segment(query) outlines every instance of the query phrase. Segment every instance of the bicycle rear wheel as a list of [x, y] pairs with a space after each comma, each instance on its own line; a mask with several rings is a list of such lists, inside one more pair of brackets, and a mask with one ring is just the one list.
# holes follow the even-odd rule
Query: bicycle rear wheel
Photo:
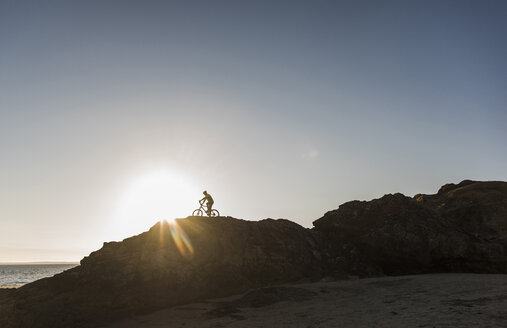
[[197, 209], [193, 211], [192, 216], [203, 216], [203, 211], [201, 209]]
[[210, 214], [211, 217], [216, 217], [220, 216], [219, 211], [215, 209], [214, 208], [211, 212], [211, 216]]

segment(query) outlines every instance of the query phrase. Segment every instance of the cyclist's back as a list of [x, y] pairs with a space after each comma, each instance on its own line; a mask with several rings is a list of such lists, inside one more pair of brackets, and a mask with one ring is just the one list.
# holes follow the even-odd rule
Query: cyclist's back
[[210, 215], [214, 201], [211, 195], [205, 190], [203, 193], [204, 195], [204, 197], [200, 202], [206, 201], [207, 203], [207, 214]]

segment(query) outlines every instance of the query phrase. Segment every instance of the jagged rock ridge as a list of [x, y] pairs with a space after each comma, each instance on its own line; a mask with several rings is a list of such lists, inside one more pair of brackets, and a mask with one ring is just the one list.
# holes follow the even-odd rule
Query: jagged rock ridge
[[444, 185], [436, 195], [417, 195], [411, 198], [399, 194], [389, 195], [370, 201], [353, 201], [344, 204], [315, 221], [313, 229], [306, 229], [290, 221], [269, 219], [255, 222], [223, 217], [213, 219], [193, 217], [176, 221], [191, 242], [191, 248], [180, 238], [179, 243], [184, 255], [180, 252], [173, 236], [178, 234], [173, 225], [158, 223], [147, 232], [120, 242], [108, 243], [82, 260], [81, 265], [54, 277], [40, 280], [16, 290], [0, 290], [0, 326], [8, 328], [27, 327], [93, 327], [105, 322], [178, 304], [239, 293], [252, 288], [295, 281], [316, 280], [326, 277], [344, 278], [349, 275], [368, 276], [432, 272], [507, 272], [507, 183], [465, 181], [457, 185]]
[[315, 229], [323, 234], [326, 241], [326, 258], [329, 269], [335, 272], [352, 272], [360, 276], [371, 276], [377, 274], [402, 274], [436, 272], [482, 272], [493, 273], [506, 272], [507, 224], [507, 182], [475, 182], [467, 180], [457, 185], [444, 185], [436, 195], [417, 195], [412, 198], [399, 194], [391, 194], [368, 202], [354, 201], [343, 204], [338, 209], [328, 212], [321, 218], [314, 222]]

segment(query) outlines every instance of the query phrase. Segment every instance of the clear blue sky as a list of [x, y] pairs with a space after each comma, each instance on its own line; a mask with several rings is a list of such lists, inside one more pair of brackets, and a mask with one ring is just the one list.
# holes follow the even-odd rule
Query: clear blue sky
[[[501, 1], [127, 1], [1, 1], [0, 14], [0, 261], [47, 260], [77, 260], [106, 241], [141, 232], [160, 218], [190, 214], [203, 189], [209, 190], [223, 214], [252, 220], [283, 217], [307, 226], [326, 212], [349, 200], [378, 198], [386, 193], [435, 193], [441, 184], [469, 179], [507, 181], [507, 2]], [[158, 197], [167, 190], [167, 202], [160, 206]], [[167, 185], [152, 187], [161, 175]]]

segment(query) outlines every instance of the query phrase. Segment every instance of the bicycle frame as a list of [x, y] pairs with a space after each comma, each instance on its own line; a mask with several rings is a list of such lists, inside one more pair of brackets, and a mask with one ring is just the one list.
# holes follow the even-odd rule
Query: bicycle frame
[[205, 214], [206, 214], [210, 217], [215, 217], [220, 216], [220, 215], [219, 211], [215, 209], [211, 209], [211, 213], [209, 213], [207, 212], [207, 208], [205, 208], [204, 201], [203, 202], [199, 202], [200, 207], [192, 212], [192, 216], [202, 216]]

